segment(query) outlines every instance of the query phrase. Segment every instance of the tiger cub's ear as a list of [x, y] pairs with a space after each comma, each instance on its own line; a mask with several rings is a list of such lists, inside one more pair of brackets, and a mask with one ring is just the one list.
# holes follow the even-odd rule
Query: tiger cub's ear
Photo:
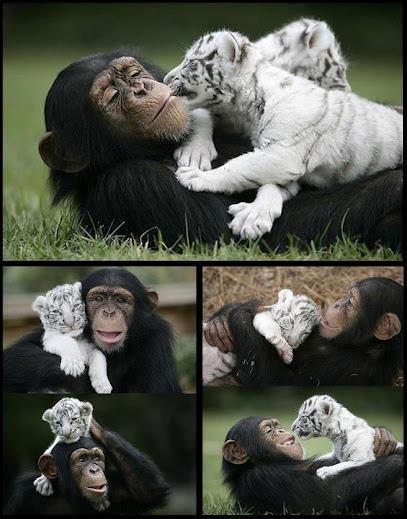
[[81, 289], [82, 287], [81, 282], [75, 282], [73, 285], [74, 290], [76, 290], [80, 293], [81, 293]]
[[54, 417], [54, 415], [52, 409], [50, 408], [45, 411], [42, 416], [42, 420], [47, 422], [50, 423], [51, 423]]
[[284, 290], [280, 290], [278, 296], [278, 303], [286, 303], [290, 301], [294, 296], [293, 292], [289, 289], [282, 289]]
[[93, 411], [93, 407], [91, 403], [89, 402], [83, 402], [82, 401], [80, 410], [81, 416], [86, 417], [87, 417], [91, 415]]
[[321, 51], [329, 48], [335, 41], [335, 37], [331, 30], [325, 22], [317, 22], [310, 27], [307, 31], [305, 38], [305, 45], [309, 48], [317, 51]]
[[40, 313], [48, 309], [48, 306], [46, 302], [46, 297], [42, 296], [38, 296], [34, 301], [32, 305], [32, 308], [35, 312]]
[[227, 31], [222, 31], [218, 37], [218, 51], [221, 56], [229, 60], [230, 62], [235, 63], [239, 62], [245, 54], [246, 47], [250, 45], [250, 41], [244, 36], [239, 33], [235, 32]]

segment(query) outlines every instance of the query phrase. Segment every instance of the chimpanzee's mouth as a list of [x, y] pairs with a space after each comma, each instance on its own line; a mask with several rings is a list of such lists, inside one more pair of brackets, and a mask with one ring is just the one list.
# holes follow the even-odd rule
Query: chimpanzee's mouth
[[88, 486], [87, 489], [92, 492], [97, 493], [105, 493], [107, 489], [107, 485], [104, 483], [105, 484], [90, 486]]
[[320, 322], [322, 325], [328, 328], [332, 329], [336, 329], [339, 327], [335, 326], [332, 326], [326, 319], [322, 319]]
[[151, 123], [155, 121], [166, 108], [168, 104], [174, 97], [172, 93], [166, 98], [166, 100], [165, 101], [152, 120]]
[[293, 435], [291, 435], [283, 441], [280, 445], [283, 446], [289, 446], [294, 444], [295, 442], [295, 436]]
[[120, 331], [107, 331], [95, 330], [96, 335], [102, 342], [114, 344], [118, 342], [123, 338], [124, 332]]

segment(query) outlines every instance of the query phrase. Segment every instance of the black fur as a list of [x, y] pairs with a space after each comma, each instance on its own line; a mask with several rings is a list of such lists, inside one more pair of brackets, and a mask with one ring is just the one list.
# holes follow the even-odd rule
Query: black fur
[[270, 345], [267, 340], [256, 331], [251, 324], [261, 302], [256, 300], [225, 306], [211, 317], [223, 314], [228, 315], [228, 322], [234, 341], [234, 352], [238, 358], [234, 375], [241, 384], [248, 387], [266, 387], [272, 385], [327, 385], [391, 385], [403, 366], [403, 337], [401, 333], [386, 341], [380, 341], [372, 336], [373, 329], [379, 317], [386, 312], [396, 313], [403, 321], [403, 286], [387, 278], [368, 278], [355, 284], [361, 297], [361, 311], [357, 322], [350, 330], [331, 340], [322, 338], [316, 328], [295, 352], [292, 364], [287, 365], [282, 362], [275, 348]]
[[[152, 307], [144, 287], [134, 275], [123, 269], [106, 268], [94, 272], [82, 281], [82, 293], [84, 298], [91, 287], [102, 285], [120, 286], [130, 291], [134, 295], [135, 308], [132, 322], [129, 329], [124, 348], [118, 352], [106, 355], [109, 380], [113, 387], [113, 392], [148, 392], [155, 393], [180, 392], [172, 350], [173, 344], [173, 332], [171, 326]], [[60, 369], [61, 357], [43, 351], [41, 342], [42, 330], [38, 330], [24, 337], [4, 351], [4, 387], [7, 392], [70, 392], [77, 393], [94, 392], [89, 380], [87, 372], [76, 378], [64, 374]], [[85, 332], [90, 340], [89, 324]]]
[[[33, 484], [34, 479], [38, 477], [39, 473], [25, 473], [16, 480], [13, 490], [4, 510], [4, 514], [25, 515], [59, 515], [66, 514], [85, 515], [129, 513], [145, 513], [166, 503], [169, 488], [154, 462], [127, 442], [116, 433], [106, 430], [107, 447], [102, 447], [90, 439], [82, 439], [72, 444], [58, 444], [52, 451], [58, 472], [58, 477], [52, 483], [54, 492], [52, 496], [44, 497], [37, 493]], [[106, 477], [108, 482], [110, 507], [102, 513], [94, 510], [86, 499], [82, 497], [70, 471], [69, 460], [71, 453], [78, 448], [90, 448], [100, 446], [106, 455]]]
[[[143, 60], [134, 50], [122, 49], [112, 53], [90, 56], [70, 65], [59, 74], [48, 94], [45, 107], [46, 129], [54, 131], [56, 147], [64, 155], [88, 156], [90, 160], [89, 168], [79, 173], [66, 173], [52, 170], [50, 178], [55, 203], [70, 197], [82, 218], [82, 223], [92, 233], [97, 229], [106, 234], [112, 233], [141, 239], [153, 246], [159, 234], [168, 246], [187, 241], [191, 243], [198, 240], [211, 245], [222, 236], [226, 243], [232, 237], [227, 226], [231, 218], [227, 213], [228, 205], [244, 199], [251, 201], [256, 193], [251, 192], [234, 197], [217, 194], [190, 192], [178, 183], [173, 173], [176, 165], [171, 155], [178, 144], [161, 142], [156, 145], [144, 142], [136, 143], [115, 136], [101, 121], [90, 105], [88, 93], [95, 76], [103, 70], [112, 59], [121, 56], [135, 56], [160, 82], [163, 78], [163, 72]], [[320, 245], [332, 244], [343, 231], [373, 247], [378, 241], [395, 249], [401, 245], [401, 195], [402, 171], [382, 173], [374, 177], [330, 190], [307, 189], [285, 204], [282, 216], [275, 222], [272, 232], [263, 238], [263, 248], [284, 248], [289, 242], [289, 235], [298, 236], [301, 246], [319, 238]], [[214, 136], [219, 155], [215, 167], [251, 148], [223, 132]]]
[[224, 459], [222, 463], [224, 481], [228, 486], [238, 506], [253, 513], [296, 514], [363, 512], [366, 508], [374, 513], [380, 509], [382, 513], [401, 512], [403, 508], [402, 484], [403, 474], [403, 455], [395, 454], [346, 471], [330, 479], [322, 480], [316, 476], [316, 469], [328, 463], [309, 460], [292, 460], [276, 449], [268, 450], [262, 441], [257, 428], [263, 417], [249, 417], [241, 420], [227, 433], [226, 440], [232, 439], [238, 442], [249, 455], [249, 461], [240, 465], [235, 465]]

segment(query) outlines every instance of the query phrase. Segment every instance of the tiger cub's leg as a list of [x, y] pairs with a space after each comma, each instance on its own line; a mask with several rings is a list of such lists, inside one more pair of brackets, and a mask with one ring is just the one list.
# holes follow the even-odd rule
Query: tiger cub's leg
[[254, 318], [253, 323], [254, 328], [263, 336], [265, 337], [267, 341], [274, 345], [280, 357], [284, 363], [289, 364], [293, 361], [293, 351], [291, 347], [281, 335], [281, 331], [280, 326], [270, 317], [270, 312], [266, 311], [258, 313]]

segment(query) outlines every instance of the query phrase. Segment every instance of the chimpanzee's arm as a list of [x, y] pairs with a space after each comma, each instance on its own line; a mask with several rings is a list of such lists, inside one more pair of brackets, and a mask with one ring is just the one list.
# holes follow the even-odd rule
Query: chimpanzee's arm
[[179, 385], [173, 352], [173, 345], [174, 339], [172, 329], [168, 322], [158, 317], [159, 318], [152, 318], [152, 322], [147, 325], [151, 327], [144, 331], [142, 336], [137, 339], [138, 344], [134, 345], [137, 352], [134, 358], [132, 367], [123, 383], [124, 385], [119, 391], [124, 392], [174, 393], [181, 392]]
[[140, 511], [163, 506], [165, 505], [169, 492], [169, 487], [155, 463], [148, 457], [135, 448], [118, 434], [104, 429], [93, 419], [91, 427], [91, 433], [95, 440], [99, 441], [104, 448], [105, 452], [113, 463], [116, 470], [110, 469], [108, 477], [109, 485], [109, 499], [113, 503], [122, 503], [130, 500]]
[[[376, 505], [393, 494], [402, 485], [403, 473], [403, 455], [397, 454], [392, 454], [339, 474], [327, 482], [330, 482], [338, 499], [337, 508], [338, 512], [345, 512], [349, 510], [357, 511], [366, 508], [371, 511], [374, 511]], [[398, 508], [400, 504], [399, 496], [397, 495], [394, 502], [391, 499], [387, 504], [388, 508], [385, 512], [389, 513], [393, 511], [402, 512]]]
[[33, 392], [84, 392], [93, 392], [90, 383], [87, 371], [82, 375], [76, 378], [69, 375], [65, 375], [60, 368], [61, 358], [57, 355], [52, 354], [44, 351], [41, 345], [42, 330], [38, 330], [23, 337], [11, 346], [4, 350], [3, 355], [3, 363], [4, 387], [5, 391], [22, 393]]

